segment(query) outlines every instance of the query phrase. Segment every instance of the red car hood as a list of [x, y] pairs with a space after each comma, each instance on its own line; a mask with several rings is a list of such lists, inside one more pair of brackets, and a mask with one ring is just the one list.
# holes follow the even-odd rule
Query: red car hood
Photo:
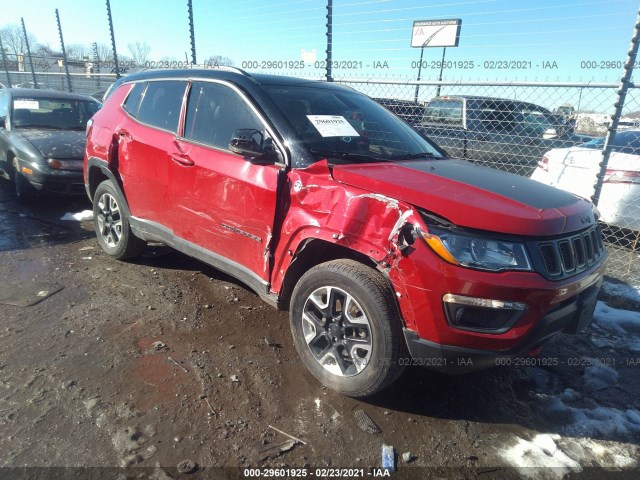
[[532, 236], [544, 236], [561, 234], [583, 229], [594, 224], [595, 220], [591, 203], [581, 198], [523, 177], [492, 169], [477, 166], [461, 160], [413, 160], [393, 163], [334, 165], [332, 172], [333, 178], [340, 182], [406, 202], [443, 217], [459, 226], [509, 234]]

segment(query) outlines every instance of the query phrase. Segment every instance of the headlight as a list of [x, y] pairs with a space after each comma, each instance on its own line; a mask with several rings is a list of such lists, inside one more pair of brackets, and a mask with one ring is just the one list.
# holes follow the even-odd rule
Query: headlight
[[531, 265], [524, 244], [520, 243], [454, 232], [439, 228], [429, 227], [429, 232], [423, 232], [423, 237], [429, 246], [444, 260], [450, 263], [467, 267], [493, 271], [508, 270], [532, 270]]
[[82, 170], [83, 166], [83, 161], [78, 159], [68, 160], [53, 159], [49, 158], [47, 162], [50, 167], [55, 170]]

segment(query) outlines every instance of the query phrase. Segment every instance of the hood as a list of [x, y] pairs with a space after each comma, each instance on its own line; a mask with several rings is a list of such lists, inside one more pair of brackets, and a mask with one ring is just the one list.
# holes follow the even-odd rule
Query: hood
[[84, 155], [84, 150], [86, 139], [86, 134], [85, 130], [66, 130], [44, 129], [19, 128], [16, 133], [19, 133], [37, 149], [40, 151], [44, 158], [75, 159], [82, 159]]
[[332, 175], [336, 181], [406, 202], [445, 218], [458, 226], [502, 233], [530, 236], [542, 236], [557, 235], [582, 229], [594, 224], [595, 220], [591, 203], [574, 195], [523, 177], [492, 169], [477, 166], [461, 160], [416, 160], [393, 163], [334, 165]]

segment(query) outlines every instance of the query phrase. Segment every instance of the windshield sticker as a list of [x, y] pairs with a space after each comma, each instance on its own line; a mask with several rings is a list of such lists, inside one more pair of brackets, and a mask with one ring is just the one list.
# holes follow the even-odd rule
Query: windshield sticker
[[13, 104], [15, 110], [16, 109], [39, 109], [39, 102], [36, 100], [32, 100], [16, 99]]
[[356, 137], [360, 136], [356, 130], [352, 126], [343, 116], [321, 115], [306, 115], [309, 120], [323, 137]]

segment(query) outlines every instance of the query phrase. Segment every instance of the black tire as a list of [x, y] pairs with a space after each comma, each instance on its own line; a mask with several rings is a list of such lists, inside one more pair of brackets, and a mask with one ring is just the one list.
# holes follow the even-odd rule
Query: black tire
[[406, 348], [398, 312], [391, 289], [381, 273], [354, 260], [342, 259], [328, 262], [315, 266], [303, 275], [293, 291], [290, 306], [290, 325], [295, 346], [304, 364], [321, 383], [343, 394], [353, 397], [363, 397], [371, 395], [387, 387], [401, 374], [404, 368], [399, 361]]
[[34, 186], [29, 181], [19, 170], [19, 166], [17, 160], [14, 160], [12, 173], [15, 192], [17, 198], [20, 203], [26, 204], [31, 202], [38, 196], [38, 192]]
[[117, 189], [110, 180], [105, 180], [97, 188], [93, 198], [93, 205], [94, 225], [98, 241], [104, 251], [109, 255], [120, 260], [126, 260], [138, 257], [147, 244], [134, 235], [130, 227], [129, 220], [124, 207], [124, 202]]

